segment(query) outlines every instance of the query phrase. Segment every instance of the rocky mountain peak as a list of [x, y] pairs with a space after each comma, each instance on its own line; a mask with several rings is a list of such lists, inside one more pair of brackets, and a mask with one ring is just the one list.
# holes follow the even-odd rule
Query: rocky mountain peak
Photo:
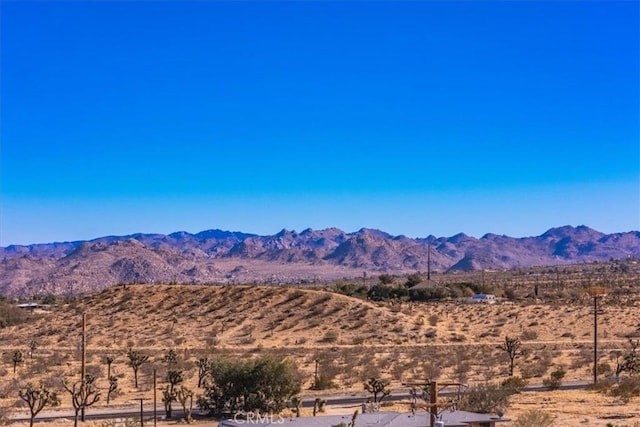
[[[350, 233], [334, 228], [315, 230], [308, 228], [300, 232], [284, 229], [273, 235], [264, 236], [213, 229], [193, 234], [183, 231], [167, 235], [138, 233], [128, 236], [108, 236], [83, 242], [51, 243], [0, 248], [0, 293], [7, 295], [27, 295], [37, 292], [63, 292], [72, 282], [76, 290], [88, 291], [123, 282], [142, 281], [152, 283], [182, 282], [187, 283], [222, 283], [240, 280], [255, 281], [274, 280], [298, 280], [303, 277], [309, 278], [361, 276], [363, 272], [401, 274], [427, 270], [427, 259], [431, 260], [431, 271], [487, 269], [501, 269], [542, 265], [553, 265], [640, 257], [640, 231], [605, 234], [584, 226], [564, 226], [551, 229], [537, 237], [516, 238], [489, 233], [478, 239], [459, 233], [450, 237], [409, 238], [405, 236], [395, 236], [380, 230], [366, 228]], [[281, 277], [281, 271], [299, 271], [293, 276]]]

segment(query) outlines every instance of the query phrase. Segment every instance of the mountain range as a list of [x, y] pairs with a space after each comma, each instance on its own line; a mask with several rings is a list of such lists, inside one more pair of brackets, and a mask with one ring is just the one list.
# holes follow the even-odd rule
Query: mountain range
[[640, 257], [640, 231], [605, 234], [585, 226], [564, 226], [551, 229], [539, 236], [516, 238], [503, 235], [489, 234], [476, 238], [460, 233], [450, 237], [411, 238], [391, 235], [383, 231], [367, 228], [348, 233], [336, 228], [320, 230], [307, 229], [301, 232], [283, 230], [274, 235], [262, 235], [216, 230], [209, 230], [196, 233], [178, 232], [167, 235], [141, 233], [124, 236], [108, 236], [86, 241], [9, 246], [0, 248], [0, 294], [7, 296], [22, 296], [94, 292], [115, 284], [126, 283], [237, 283], [245, 282], [284, 283], [335, 279], [385, 273], [398, 274], [427, 270], [429, 261], [432, 271], [498, 270], [521, 267], [557, 265]]

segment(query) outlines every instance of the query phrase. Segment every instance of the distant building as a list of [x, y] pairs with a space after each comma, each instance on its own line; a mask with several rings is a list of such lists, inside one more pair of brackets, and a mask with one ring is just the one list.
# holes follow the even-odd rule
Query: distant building
[[409, 288], [409, 291], [414, 291], [426, 289], [435, 289], [440, 287], [440, 285], [436, 282], [435, 281], [430, 279], [427, 279]]
[[42, 304], [34, 302], [31, 302], [27, 303], [17, 304], [16, 307], [25, 310], [32, 311], [39, 310], [43, 310], [47, 311], [51, 309], [51, 305], [47, 304]]
[[485, 294], [481, 293], [479, 294], [475, 294], [467, 299], [466, 302], [470, 304], [495, 304], [497, 301], [495, 295], [491, 294]]

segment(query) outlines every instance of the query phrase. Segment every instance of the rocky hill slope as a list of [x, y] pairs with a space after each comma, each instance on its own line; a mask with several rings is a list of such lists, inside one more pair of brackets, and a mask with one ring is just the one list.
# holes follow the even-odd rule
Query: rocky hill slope
[[384, 273], [406, 273], [427, 270], [429, 249], [431, 269], [435, 271], [462, 271], [485, 269], [493, 270], [542, 265], [557, 265], [640, 257], [640, 231], [605, 234], [584, 226], [552, 228], [540, 236], [519, 238], [489, 234], [478, 239], [461, 233], [451, 237], [429, 237], [414, 239], [403, 236], [394, 236], [379, 230], [365, 229], [350, 233], [334, 228], [319, 230], [308, 229], [301, 232], [284, 230], [274, 235], [266, 236], [217, 230], [209, 230], [194, 234], [183, 232], [168, 234], [137, 234], [126, 236], [109, 236], [87, 241], [11, 246], [0, 248], [0, 294], [15, 296], [93, 292], [118, 283], [294, 283], [304, 281], [328, 280]]

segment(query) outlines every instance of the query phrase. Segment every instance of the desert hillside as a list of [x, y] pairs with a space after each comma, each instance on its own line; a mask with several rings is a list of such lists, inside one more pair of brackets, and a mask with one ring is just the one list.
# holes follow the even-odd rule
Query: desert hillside
[[[96, 350], [138, 347], [160, 351], [175, 347], [195, 349], [272, 348], [286, 348], [383, 345], [394, 346], [465, 344], [494, 344], [506, 336], [535, 336], [532, 342], [553, 342], [563, 345], [592, 340], [591, 306], [588, 299], [572, 304], [512, 303], [483, 306], [468, 305], [457, 302], [423, 303], [404, 302], [377, 303], [324, 290], [270, 286], [134, 285], [112, 287], [99, 293], [56, 306], [50, 311], [36, 316], [29, 323], [0, 330], [0, 336], [6, 345], [19, 348], [28, 339], [35, 338], [42, 347], [73, 348], [80, 333], [81, 313], [87, 313], [88, 347]], [[639, 331], [640, 324], [633, 314], [637, 307], [632, 300], [624, 304], [608, 305], [605, 300], [605, 308], [599, 320], [603, 340], [623, 340]]]
[[[272, 355], [293, 360], [301, 372], [304, 393], [320, 395], [349, 391], [362, 392], [362, 382], [373, 375], [389, 379], [393, 387], [401, 388], [403, 382], [428, 378], [460, 381], [468, 384], [506, 379], [507, 357], [497, 346], [508, 336], [521, 338], [525, 353], [516, 360], [516, 374], [538, 384], [553, 370], [561, 366], [567, 371], [566, 381], [587, 381], [591, 378], [593, 318], [592, 307], [588, 298], [571, 303], [511, 302], [493, 305], [470, 305], [452, 301], [432, 303], [377, 303], [336, 293], [329, 290], [265, 286], [129, 285], [114, 287], [80, 299], [60, 303], [47, 312], [30, 314], [29, 322], [0, 329], [4, 355], [0, 385], [0, 405], [11, 409], [16, 401], [16, 388], [27, 381], [40, 380], [59, 390], [62, 379], [75, 380], [79, 371], [82, 314], [86, 312], [88, 369], [104, 387], [106, 380], [105, 356], [114, 356], [113, 370], [120, 378], [120, 391], [113, 400], [117, 404], [128, 403], [134, 394], [152, 390], [150, 380], [153, 369], [158, 369], [160, 382], [165, 369], [161, 359], [171, 349], [176, 350], [190, 387], [197, 389], [197, 369], [195, 363], [199, 357]], [[600, 363], [603, 367], [603, 378], [615, 369], [615, 349], [624, 349], [630, 337], [639, 337], [638, 300], [634, 297], [621, 304], [609, 304], [603, 299], [599, 323]], [[134, 389], [131, 370], [126, 364], [126, 351], [131, 347], [150, 356], [150, 361], [142, 367], [140, 391]], [[310, 391], [316, 360], [327, 386], [325, 391]], [[25, 360], [12, 372], [11, 354], [18, 350], [25, 354]], [[33, 357], [27, 357], [31, 341], [35, 343]], [[69, 406], [68, 398], [63, 394], [63, 405]]]

